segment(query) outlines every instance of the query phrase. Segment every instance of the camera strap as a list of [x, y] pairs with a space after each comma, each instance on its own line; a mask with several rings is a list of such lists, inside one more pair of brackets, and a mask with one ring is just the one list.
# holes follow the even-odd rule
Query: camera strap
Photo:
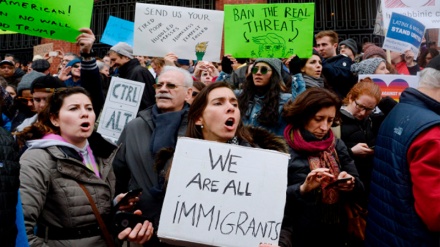
[[107, 246], [110, 247], [115, 247], [112, 237], [111, 237], [107, 228], [99, 212], [93, 199], [90, 194], [86, 188], [82, 183], [78, 182], [79, 185], [86, 195], [89, 201], [96, 218], [101, 229], [102, 233], [103, 236]]

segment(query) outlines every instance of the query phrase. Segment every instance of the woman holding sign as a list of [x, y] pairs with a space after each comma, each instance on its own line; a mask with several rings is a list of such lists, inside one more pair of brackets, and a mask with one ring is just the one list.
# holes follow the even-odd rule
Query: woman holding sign
[[[101, 219], [111, 219], [115, 182], [111, 161], [116, 151], [116, 147], [105, 140], [98, 134], [93, 132], [95, 117], [90, 97], [86, 90], [80, 87], [61, 88], [54, 92], [45, 108], [38, 116], [38, 121], [16, 136], [22, 142], [26, 142], [28, 148], [20, 159], [21, 170], [20, 175], [21, 184], [20, 189], [23, 207], [25, 224], [30, 246], [113, 246], [113, 240]], [[132, 241], [142, 243], [148, 241], [153, 233], [153, 228], [150, 222], [146, 221], [131, 228], [127, 228], [117, 236], [121, 239], [128, 237]], [[122, 193], [114, 201], [119, 201], [123, 197]]]
[[290, 239], [292, 246], [343, 246], [346, 240], [347, 220], [343, 209], [346, 202], [353, 200], [354, 196], [363, 190], [363, 186], [360, 180], [354, 163], [350, 156], [344, 143], [333, 135], [331, 127], [338, 119], [338, 114], [341, 103], [337, 95], [325, 89], [319, 88], [310, 88], [298, 96], [294, 102], [289, 102], [284, 106], [283, 115], [288, 124], [284, 132], [284, 136], [290, 148], [291, 157], [288, 169], [288, 180], [286, 214], [283, 229], [293, 230]]

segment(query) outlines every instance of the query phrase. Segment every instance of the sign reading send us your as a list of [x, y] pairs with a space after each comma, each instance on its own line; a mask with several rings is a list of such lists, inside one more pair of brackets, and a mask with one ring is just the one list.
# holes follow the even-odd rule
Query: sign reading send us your
[[219, 62], [222, 43], [223, 17], [223, 11], [219, 11], [191, 8], [149, 4], [136, 3], [134, 34], [134, 54], [141, 55], [163, 57], [169, 52], [173, 52], [181, 59], [212, 61]]

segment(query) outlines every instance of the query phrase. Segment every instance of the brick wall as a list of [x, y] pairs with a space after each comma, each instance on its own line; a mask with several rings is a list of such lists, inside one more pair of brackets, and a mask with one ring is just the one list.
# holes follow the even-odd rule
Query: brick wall
[[[79, 55], [79, 47], [74, 43], [64, 42], [66, 41], [55, 40], [43, 38], [42, 40], [41, 38], [41, 44], [53, 43], [53, 50], [55, 51], [59, 50], [65, 53], [70, 52], [71, 52], [75, 53]], [[55, 75], [58, 71], [58, 66], [60, 65], [62, 58], [53, 58], [52, 61], [50, 69], [50, 73]]]

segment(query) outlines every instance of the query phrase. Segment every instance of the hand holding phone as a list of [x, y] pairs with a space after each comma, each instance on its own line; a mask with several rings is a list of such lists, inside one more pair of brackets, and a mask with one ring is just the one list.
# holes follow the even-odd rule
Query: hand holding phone
[[339, 186], [338, 185], [347, 183], [348, 181], [352, 181], [352, 177], [345, 177], [347, 178], [342, 178], [338, 179], [335, 181], [329, 184], [327, 187], [335, 186]]
[[139, 188], [137, 189], [130, 190], [128, 193], [127, 191], [126, 195], [115, 205], [116, 210], [120, 210], [118, 209], [122, 206], [130, 206], [129, 203], [130, 203], [130, 199], [133, 199], [141, 195], [142, 189], [143, 188]]
[[136, 228], [135, 227], [138, 223], [142, 224], [147, 220], [151, 222], [147, 217], [127, 212], [117, 212], [114, 217], [113, 222], [113, 226], [116, 233], [118, 233], [124, 230], [129, 227], [132, 229]]

